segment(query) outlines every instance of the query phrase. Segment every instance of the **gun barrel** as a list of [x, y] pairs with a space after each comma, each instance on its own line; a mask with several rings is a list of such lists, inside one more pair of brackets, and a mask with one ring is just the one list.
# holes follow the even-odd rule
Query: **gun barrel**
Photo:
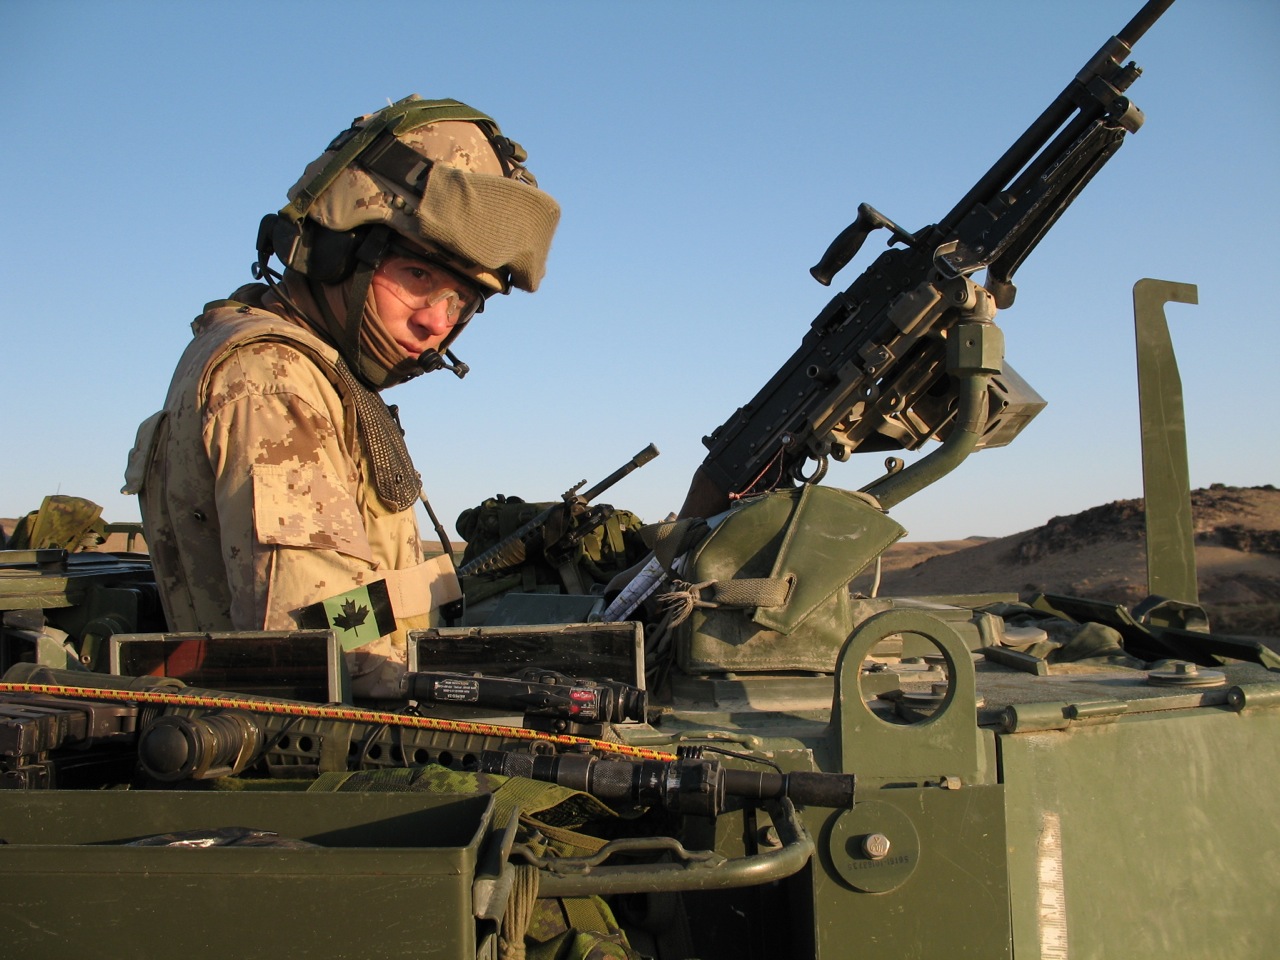
[[1149, 0], [1142, 8], [1125, 26], [1117, 35], [1117, 38], [1131, 48], [1172, 4], [1175, 0]]
[[[1087, 65], [1049, 105], [970, 190], [939, 224], [948, 236], [975, 205], [989, 203], [1021, 171], [1039, 154], [1042, 149], [1079, 110], [1075, 128], [1059, 137], [1061, 141], [1070, 142], [1089, 121], [1102, 114], [1104, 107], [1098, 103], [1087, 109], [1082, 106], [1076, 94], [1077, 89], [1105, 66], [1114, 67], [1112, 56], [1126, 56], [1137, 41], [1172, 4], [1175, 0], [1149, 0], [1125, 26]], [[1122, 52], [1114, 50], [1117, 41], [1125, 47]]]
[[659, 451], [655, 444], [650, 443], [647, 447], [640, 451], [628, 462], [592, 487], [582, 496], [585, 501], [590, 502], [633, 471], [643, 466], [658, 456]]

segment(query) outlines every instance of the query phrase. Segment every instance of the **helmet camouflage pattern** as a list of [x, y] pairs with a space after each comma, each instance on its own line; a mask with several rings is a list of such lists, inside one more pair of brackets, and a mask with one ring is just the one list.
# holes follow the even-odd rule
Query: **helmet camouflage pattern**
[[[306, 236], [311, 223], [334, 234], [350, 236], [349, 248], [357, 245], [360, 228], [384, 224], [410, 247], [468, 277], [489, 291], [507, 293], [512, 286], [533, 292], [545, 273], [545, 263], [560, 208], [522, 164], [526, 156], [520, 145], [502, 135], [492, 118], [456, 100], [424, 100], [415, 94], [377, 112], [356, 119], [306, 170], [289, 192], [289, 203], [279, 214], [274, 249], [289, 266], [311, 276], [317, 272], [314, 252], [321, 242]], [[297, 239], [287, 237], [291, 227]]]

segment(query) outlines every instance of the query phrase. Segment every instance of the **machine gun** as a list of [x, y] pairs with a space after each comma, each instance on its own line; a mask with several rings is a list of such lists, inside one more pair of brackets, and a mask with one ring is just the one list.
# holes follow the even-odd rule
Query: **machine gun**
[[[1133, 62], [1123, 63], [1134, 44], [1174, 1], [1149, 0], [1122, 30], [1103, 45], [1062, 92], [943, 219], [912, 233], [864, 203], [855, 220], [835, 239], [811, 273], [824, 286], [852, 259], [872, 231], [883, 227], [891, 233], [890, 246], [844, 291], [836, 294], [813, 321], [800, 346], [754, 398], [703, 440], [708, 448], [680, 515], [711, 516], [735, 499], [800, 482], [820, 482], [831, 459], [846, 461], [852, 453], [917, 448], [934, 436], [944, 445], [907, 469], [890, 457], [888, 474], [863, 487], [887, 508], [953, 469], [971, 450], [1008, 443], [1045, 404], [1003, 361], [1003, 340], [991, 317], [1014, 301], [1013, 274], [1089, 181], [1141, 124], [1144, 116], [1124, 94], [1142, 72]], [[985, 267], [985, 283], [980, 287], [969, 278]]]

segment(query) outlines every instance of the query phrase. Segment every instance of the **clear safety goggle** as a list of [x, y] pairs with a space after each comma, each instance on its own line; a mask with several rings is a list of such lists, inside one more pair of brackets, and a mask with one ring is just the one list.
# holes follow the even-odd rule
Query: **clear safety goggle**
[[477, 287], [443, 267], [415, 257], [394, 253], [380, 267], [383, 276], [395, 282], [387, 289], [410, 310], [423, 310], [447, 301], [448, 319], [455, 325], [467, 322], [483, 308], [485, 297]]

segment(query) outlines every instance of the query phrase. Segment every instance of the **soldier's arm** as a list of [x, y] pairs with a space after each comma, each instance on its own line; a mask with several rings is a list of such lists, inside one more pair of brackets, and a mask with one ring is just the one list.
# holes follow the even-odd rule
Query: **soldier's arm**
[[232, 620], [237, 629], [291, 629], [296, 625], [291, 614], [304, 605], [339, 594], [369, 580], [375, 561], [360, 509], [360, 472], [341, 435], [343, 413], [340, 398], [317, 368], [286, 344], [265, 343], [239, 349], [213, 372], [209, 382], [209, 402], [204, 428], [205, 446], [213, 472], [225, 570], [209, 574], [225, 576], [232, 595]]

